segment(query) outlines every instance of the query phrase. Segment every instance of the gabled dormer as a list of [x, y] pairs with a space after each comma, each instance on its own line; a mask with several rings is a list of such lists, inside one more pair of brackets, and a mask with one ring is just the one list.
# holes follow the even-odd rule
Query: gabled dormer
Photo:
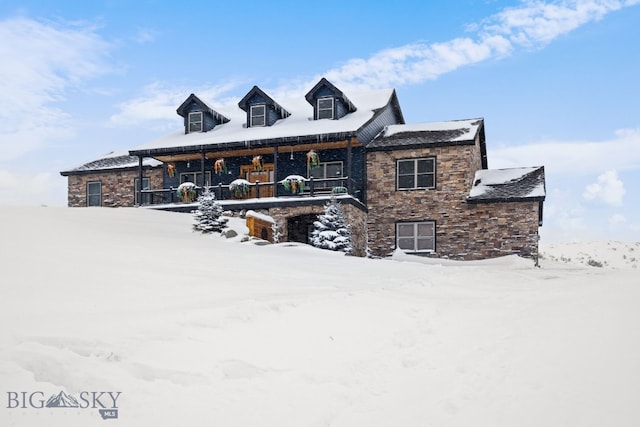
[[266, 93], [256, 86], [254, 86], [237, 105], [247, 113], [247, 118], [246, 127], [261, 127], [273, 125], [276, 121], [290, 116], [290, 113], [283, 108], [270, 97]]
[[348, 114], [356, 111], [356, 107], [351, 102], [342, 91], [337, 88], [330, 82], [323, 77], [305, 96], [306, 100], [313, 106], [314, 110], [313, 120], [326, 119], [339, 119]]
[[196, 95], [191, 94], [177, 110], [177, 113], [184, 118], [185, 133], [206, 132], [212, 130], [216, 125], [223, 124], [229, 121], [229, 119], [218, 113], [201, 100]]

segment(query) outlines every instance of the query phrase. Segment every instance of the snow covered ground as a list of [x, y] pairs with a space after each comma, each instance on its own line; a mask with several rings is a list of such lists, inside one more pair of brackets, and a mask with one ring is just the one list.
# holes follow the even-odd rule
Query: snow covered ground
[[[640, 424], [640, 274], [638, 270], [640, 244], [616, 243], [544, 246], [540, 269], [518, 257], [476, 262], [429, 260], [398, 254], [391, 260], [359, 259], [296, 244], [261, 245], [191, 232], [191, 215], [138, 209], [0, 208], [0, 385], [0, 426], [385, 426], [636, 426]], [[52, 396], [67, 407], [38, 408]], [[100, 411], [116, 407], [118, 419], [103, 419]]]

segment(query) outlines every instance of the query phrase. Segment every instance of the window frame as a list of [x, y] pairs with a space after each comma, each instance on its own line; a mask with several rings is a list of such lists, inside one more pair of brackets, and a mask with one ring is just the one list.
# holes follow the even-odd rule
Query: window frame
[[[317, 118], [318, 120], [327, 119], [331, 119], [331, 120], [335, 118], [335, 98], [331, 96], [326, 96], [322, 97], [319, 97], [316, 101], [316, 110]], [[321, 101], [325, 101], [330, 99], [331, 103], [331, 107], [329, 108], [320, 108], [320, 103]], [[330, 111], [330, 117], [321, 117], [321, 112], [324, 111]]]
[[[200, 185], [198, 183], [198, 177], [201, 176], [202, 171], [194, 171], [192, 172], [181, 172], [179, 175], [179, 183], [181, 184], [185, 182], [191, 182], [196, 185]], [[204, 186], [211, 186], [211, 171], [205, 171], [205, 177]], [[188, 175], [192, 175], [193, 177], [193, 181], [189, 181], [184, 179], [184, 177]]]
[[[307, 178], [313, 177], [315, 179], [340, 178], [344, 178], [344, 161], [338, 161], [320, 162], [318, 166], [314, 167], [309, 170]], [[331, 177], [327, 177], [327, 166], [340, 164], [340, 176]], [[316, 188], [328, 188], [332, 187], [341, 186], [340, 181], [329, 181], [315, 184]], [[322, 177], [313, 176], [313, 173], [316, 169], [322, 169]]]
[[[436, 166], [437, 164], [435, 155], [430, 157], [410, 158], [396, 159], [396, 191], [416, 190], [436, 189]], [[413, 162], [413, 186], [401, 187], [401, 177], [412, 176], [409, 174], [400, 174], [400, 162]], [[418, 186], [419, 179], [417, 178], [421, 175], [432, 175], [432, 186]], [[418, 167], [419, 162], [424, 160], [432, 162], [432, 171], [420, 173]]]
[[[194, 112], [189, 112], [188, 117], [188, 132], [191, 133], [203, 132], [204, 127], [203, 124], [203, 112], [201, 111], [198, 111]], [[195, 123], [199, 124], [199, 130], [194, 130], [192, 129], [192, 125], [197, 124]], [[196, 117], [196, 115], [200, 116], [198, 121], [192, 121], [192, 117]]]
[[[86, 184], [86, 207], [102, 207], [102, 185], [101, 181], [88, 181]], [[99, 192], [97, 194], [90, 191], [90, 186], [97, 184]], [[92, 203], [91, 200], [96, 197], [98, 197], [98, 204]]]
[[[139, 196], [138, 187], [139, 177], [134, 178], [134, 205], [140, 205], [139, 200]], [[142, 177], [142, 190], [151, 190], [151, 182], [149, 177]], [[144, 204], [150, 204], [151, 195], [152, 194], [148, 193], [143, 195], [142, 199], [144, 202]]]
[[[436, 253], [436, 221], [432, 220], [425, 220], [423, 221], [404, 221], [396, 222], [395, 232], [396, 230], [396, 239], [395, 237], [396, 248], [408, 253]], [[401, 248], [400, 241], [401, 238], [406, 239], [410, 237], [413, 239], [413, 249], [407, 249]], [[400, 236], [400, 227], [409, 225], [413, 226], [412, 236], [404, 236]], [[419, 225], [431, 225], [431, 234], [428, 236], [421, 236], [419, 233]], [[426, 249], [419, 249], [419, 240], [431, 240], [430, 248]]]
[[[267, 113], [266, 104], [256, 104], [250, 106], [249, 115], [249, 127], [265, 127], [267, 119], [266, 115]], [[254, 124], [254, 118], [262, 116], [263, 124]], [[254, 114], [254, 109], [262, 109], [262, 114]]]

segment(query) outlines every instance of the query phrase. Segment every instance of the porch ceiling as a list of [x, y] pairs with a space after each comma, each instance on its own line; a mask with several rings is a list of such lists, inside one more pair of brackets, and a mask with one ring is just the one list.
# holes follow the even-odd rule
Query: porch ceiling
[[[209, 150], [205, 151], [205, 159], [212, 159], [272, 154], [274, 151], [274, 147], [262, 147], [258, 148], [248, 148], [232, 150]], [[349, 145], [347, 140], [335, 142], [317, 143], [286, 145], [279, 145], [278, 149], [280, 153], [285, 153], [307, 151], [312, 150], [322, 150], [346, 148]], [[193, 160], [199, 160], [202, 153], [194, 152], [192, 153], [184, 153], [169, 155], [163, 155], [154, 156], [152, 157], [163, 162], [171, 162]], [[355, 137], [351, 141], [351, 147], [360, 147], [362, 145]]]

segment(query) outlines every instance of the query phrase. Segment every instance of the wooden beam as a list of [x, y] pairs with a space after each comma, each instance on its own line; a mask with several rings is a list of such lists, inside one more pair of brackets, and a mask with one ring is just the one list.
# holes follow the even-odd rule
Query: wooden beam
[[[362, 145], [355, 137], [350, 140], [346, 140], [335, 142], [312, 143], [306, 144], [284, 145], [279, 145], [280, 148], [286, 147], [287, 151], [299, 152], [303, 151], [316, 150], [316, 151], [323, 150], [347, 148], [349, 144], [353, 147], [358, 147]], [[232, 150], [225, 150], [222, 145], [219, 150], [210, 150], [205, 153], [206, 159], [213, 159], [260, 155], [272, 154], [274, 151], [274, 147], [247, 148]], [[201, 153], [190, 153], [184, 154], [155, 156], [154, 158], [163, 162], [170, 162], [196, 160], [201, 157]]]

